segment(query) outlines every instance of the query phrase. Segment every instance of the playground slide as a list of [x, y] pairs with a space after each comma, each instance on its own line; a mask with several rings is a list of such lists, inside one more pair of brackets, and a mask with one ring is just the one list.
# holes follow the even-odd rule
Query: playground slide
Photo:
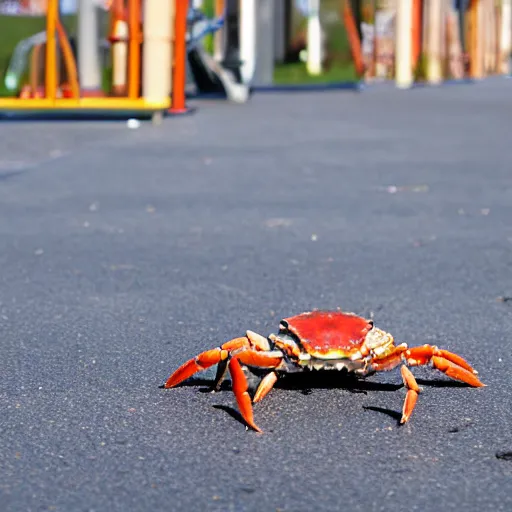
[[199, 94], [218, 94], [225, 95], [228, 100], [238, 103], [243, 103], [249, 100], [250, 90], [246, 84], [239, 83], [231, 72], [225, 69], [210, 55], [199, 45], [187, 51], [188, 63], [191, 72], [194, 78], [195, 84]]
[[241, 82], [240, 78], [217, 62], [204, 48], [202, 42], [206, 34], [215, 34], [224, 24], [224, 16], [214, 19], [208, 19], [199, 9], [190, 8], [188, 16], [187, 53], [187, 63], [198, 94], [216, 94], [224, 96], [230, 101], [241, 103], [248, 101], [251, 92], [249, 86]]

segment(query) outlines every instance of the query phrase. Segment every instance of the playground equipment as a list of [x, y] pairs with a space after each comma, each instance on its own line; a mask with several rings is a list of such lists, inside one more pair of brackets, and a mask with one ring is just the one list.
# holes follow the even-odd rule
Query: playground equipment
[[[364, 81], [369, 82], [380, 79], [393, 79], [399, 88], [407, 88], [418, 82], [437, 84], [447, 80], [479, 79], [491, 75], [510, 74], [512, 20], [512, 0], [370, 0], [366, 1], [342, 0], [344, 21], [357, 74]], [[357, 9], [362, 21], [359, 35], [354, 9]]]
[[[79, 59], [78, 63], [67, 33], [62, 24], [59, 13], [59, 0], [47, 0], [45, 37], [39, 34], [30, 40], [18, 53], [31, 49], [29, 80], [21, 85], [17, 96], [0, 98], [0, 112], [17, 113], [50, 113], [70, 116], [161, 117], [165, 112], [178, 113], [186, 111], [185, 100], [186, 37], [188, 0], [110, 0], [110, 32], [107, 45], [111, 50], [112, 80], [105, 79], [96, 68], [98, 44], [94, 37], [85, 38], [96, 33], [96, 27], [91, 27], [85, 23], [80, 34], [80, 14], [91, 15], [92, 11], [87, 9], [79, 14]], [[6, 77], [8, 87], [17, 85], [12, 73]], [[40, 83], [39, 77], [43, 69], [44, 80]], [[62, 74], [60, 65], [61, 58], [64, 64]], [[81, 7], [87, 5], [85, 1], [80, 3]], [[106, 88], [101, 85], [106, 81]], [[92, 82], [86, 82], [92, 77]]]
[[[276, 75], [284, 85], [282, 76], [297, 75], [306, 82], [324, 83], [339, 80], [351, 81], [355, 84], [392, 80], [402, 89], [421, 83], [439, 84], [445, 81], [478, 79], [493, 75], [508, 75], [510, 71], [510, 56], [512, 49], [512, 0], [274, 0], [259, 0], [255, 15], [253, 1], [231, 0], [238, 5], [239, 25], [245, 27], [240, 32], [240, 58], [244, 83], [250, 83], [258, 88], [275, 85]], [[218, 63], [227, 57], [221, 43], [225, 28], [216, 35], [213, 55]], [[216, 0], [217, 9], [230, 0]], [[243, 72], [245, 65], [255, 73]], [[246, 48], [256, 49], [252, 55]], [[287, 74], [282, 71], [288, 67], [291, 71]]]
[[410, 87], [416, 80], [434, 84], [449, 80], [479, 79], [492, 75], [509, 75], [510, 69], [512, 20], [511, 13], [512, 2], [508, 0], [460, 0], [456, 2], [447, 2], [440, 0], [420, 1], [396, 0], [395, 7], [396, 16], [395, 35], [395, 62], [394, 79], [399, 87]]

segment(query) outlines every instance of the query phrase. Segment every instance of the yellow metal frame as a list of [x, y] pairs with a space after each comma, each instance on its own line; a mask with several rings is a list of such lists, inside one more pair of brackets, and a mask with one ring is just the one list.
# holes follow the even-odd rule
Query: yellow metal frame
[[159, 102], [152, 102], [142, 98], [130, 99], [132, 98], [106, 97], [83, 97], [78, 99], [72, 98], [31, 98], [27, 99], [17, 98], [0, 98], [0, 108], [12, 110], [27, 110], [34, 109], [39, 110], [44, 109], [71, 110], [88, 109], [99, 110], [97, 109], [120, 110], [153, 110], [166, 109], [171, 105], [170, 100]]
[[[120, 112], [125, 111], [157, 111], [166, 110], [171, 107], [171, 101], [169, 97], [159, 102], [149, 101], [139, 96], [140, 84], [140, 58], [139, 49], [141, 42], [141, 36], [138, 23], [140, 16], [140, 0], [129, 0], [130, 15], [129, 54], [129, 60], [128, 97], [80, 97], [78, 85], [73, 86], [73, 98], [57, 98], [58, 81], [57, 66], [57, 43], [56, 39], [59, 34], [60, 23], [58, 8], [58, 0], [48, 0], [47, 6], [46, 23], [47, 37], [46, 41], [45, 98], [0, 98], [0, 110], [12, 112], [49, 111], [53, 110], [63, 113], [67, 111], [106, 111]], [[72, 87], [76, 77], [76, 67], [72, 56], [73, 64], [72, 69], [68, 70], [71, 75]], [[64, 43], [62, 51], [67, 52], [68, 48]]]

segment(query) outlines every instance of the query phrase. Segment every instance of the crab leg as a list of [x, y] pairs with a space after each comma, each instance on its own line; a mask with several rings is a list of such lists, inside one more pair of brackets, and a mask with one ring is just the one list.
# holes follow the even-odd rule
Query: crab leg
[[234, 392], [240, 412], [243, 418], [249, 426], [259, 433], [263, 431], [254, 423], [253, 410], [250, 396], [248, 392], [248, 387], [247, 380], [239, 363], [237, 358], [232, 358], [229, 362], [229, 370], [231, 375], [233, 392]]
[[[250, 346], [248, 338], [243, 337], [233, 339], [214, 349], [203, 352], [195, 357], [186, 362], [182, 365], [169, 377], [164, 386], [166, 388], [174, 387], [198, 372], [206, 369], [216, 364], [226, 361], [232, 351]], [[222, 378], [224, 372], [219, 376], [217, 373], [217, 385]]]
[[477, 372], [462, 358], [456, 354], [430, 345], [424, 345], [420, 347], [416, 347], [406, 350], [402, 356], [408, 366], [412, 366], [425, 365], [431, 363], [433, 367], [443, 372], [450, 378], [464, 382], [474, 387], [479, 387], [486, 386], [476, 377]]
[[271, 390], [278, 379], [276, 372], [273, 371], [265, 376], [261, 381], [257, 389], [252, 402], [256, 403], [263, 399]]
[[254, 350], [247, 349], [234, 355], [229, 361], [228, 365], [232, 380], [232, 387], [241, 414], [246, 423], [257, 432], [263, 432], [254, 422], [252, 405], [250, 396], [248, 392], [248, 386], [246, 377], [239, 363], [260, 367], [275, 368], [281, 364], [283, 357], [272, 352], [270, 353], [258, 352]]
[[404, 384], [407, 389], [407, 394], [403, 405], [402, 416], [400, 423], [404, 423], [407, 422], [416, 404], [418, 396], [420, 389], [413, 374], [406, 366], [401, 366], [401, 373]]
[[482, 387], [487, 386], [479, 380], [474, 374], [458, 366], [452, 362], [444, 358], [433, 356], [432, 361], [433, 367], [445, 373], [450, 378], [464, 382], [474, 387]]
[[393, 352], [381, 358], [376, 358], [371, 361], [371, 369], [378, 371], [392, 370], [401, 363], [406, 363], [401, 368], [401, 373], [404, 384], [407, 389], [407, 394], [403, 406], [401, 423], [406, 423], [415, 407], [420, 389], [412, 373], [405, 365], [412, 366], [417, 366], [431, 364], [435, 368], [443, 372], [450, 378], [464, 382], [474, 387], [486, 386], [476, 376], [477, 372], [461, 357], [453, 353], [446, 350], [439, 349], [435, 346], [425, 345], [408, 349], [405, 343], [397, 346]]
[[[259, 351], [269, 351], [270, 348], [268, 340], [259, 334], [249, 330], [246, 331], [246, 336], [251, 347]], [[221, 384], [225, 377], [227, 370], [228, 360], [226, 359], [219, 362], [215, 379], [212, 391], [213, 392], [219, 391]], [[244, 344], [244, 349], [246, 346]]]
[[408, 364], [412, 365], [416, 362], [417, 365], [427, 364], [431, 360], [433, 356], [443, 358], [468, 371], [474, 374], [479, 373], [470, 366], [463, 358], [453, 353], [446, 350], [440, 349], [436, 346], [425, 344], [426, 345], [411, 348], [404, 353], [408, 361]]
[[164, 386], [166, 388], [174, 387], [193, 375], [197, 372], [208, 368], [213, 365], [218, 364], [217, 374], [215, 379], [214, 390], [218, 390], [227, 370], [227, 362], [229, 354], [240, 349], [252, 348], [258, 351], [269, 351], [270, 347], [267, 339], [260, 335], [252, 331], [248, 330], [245, 337], [241, 337], [235, 338], [214, 349], [203, 352], [181, 365], [168, 379]]
[[474, 387], [480, 387], [485, 385], [476, 376], [477, 372], [461, 357], [453, 353], [446, 350], [439, 349], [435, 346], [425, 345], [408, 349], [404, 343], [395, 348], [394, 352], [381, 358], [376, 358], [371, 361], [371, 366], [374, 370], [379, 371], [392, 370], [402, 362], [409, 366], [417, 366], [431, 364], [435, 368], [443, 372], [450, 378], [464, 382]]

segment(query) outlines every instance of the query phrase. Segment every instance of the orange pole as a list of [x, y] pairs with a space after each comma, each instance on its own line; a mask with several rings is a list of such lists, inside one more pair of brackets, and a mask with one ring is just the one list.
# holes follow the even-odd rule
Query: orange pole
[[[138, 98], [140, 86], [140, 44], [141, 40], [140, 29], [140, 0], [128, 0], [129, 45], [128, 56], [129, 63], [128, 68], [128, 97], [132, 99]], [[179, 0], [177, 4], [181, 3]]]
[[182, 113], [187, 111], [185, 103], [186, 62], [186, 38], [187, 22], [188, 0], [176, 0], [175, 11], [174, 44], [174, 60], [172, 86], [172, 102], [169, 112], [174, 113]]
[[64, 58], [68, 79], [69, 80], [73, 98], [78, 99], [80, 96], [80, 89], [78, 79], [78, 74], [75, 60], [74, 58], [72, 49], [60, 20], [57, 20], [56, 28], [57, 28], [58, 35]]
[[356, 73], [360, 76], [364, 75], [365, 68], [362, 53], [361, 40], [360, 42], [359, 33], [357, 29], [355, 18], [348, 0], [344, 0], [343, 5], [343, 18], [347, 34], [356, 71]]
[[112, 25], [114, 25], [115, 21], [119, 19], [123, 19], [124, 20], [126, 15], [123, 0], [113, 0], [111, 6], [110, 5], [111, 21]]
[[215, 0], [215, 16], [218, 17], [222, 15], [224, 11], [225, 5], [225, 0]]
[[43, 45], [43, 43], [35, 45], [32, 51], [31, 55], [31, 59], [29, 77], [30, 77], [29, 81], [32, 94], [34, 94], [39, 85], [40, 56]]
[[412, 31], [412, 64], [414, 70], [418, 63], [421, 51], [421, 44], [422, 10], [422, 0], [413, 0], [413, 8]]
[[46, 45], [45, 76], [45, 97], [52, 100], [56, 99], [57, 83], [56, 43], [56, 28], [58, 16], [58, 0], [48, 0], [47, 4], [46, 23], [46, 30], [47, 34]]

